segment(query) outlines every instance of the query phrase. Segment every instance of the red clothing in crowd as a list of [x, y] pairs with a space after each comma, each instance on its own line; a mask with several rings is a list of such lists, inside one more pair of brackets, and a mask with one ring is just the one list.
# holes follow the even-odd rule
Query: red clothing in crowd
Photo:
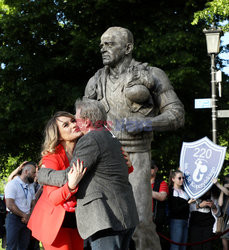
[[[45, 250], [52, 250], [56, 249], [63, 250], [69, 250], [73, 249], [78, 250], [83, 250], [83, 241], [78, 232], [77, 228], [61, 227], [65, 217], [66, 211], [71, 212], [75, 215], [73, 203], [75, 205], [76, 201], [74, 195], [77, 191], [77, 188], [74, 192], [70, 192], [67, 182], [63, 187], [48, 186], [44, 185], [43, 188], [43, 192], [41, 196], [37, 202], [32, 214], [28, 223], [28, 228], [32, 231], [32, 235], [40, 241], [41, 241], [45, 248]], [[58, 170], [62, 170], [66, 169], [69, 165], [69, 161], [63, 147], [60, 143], [56, 148], [55, 153], [46, 155], [42, 159], [42, 164], [47, 168]]]
[[[162, 181], [160, 184], [159, 192], [166, 192], [168, 196], [169, 192], [168, 185], [165, 181]], [[152, 191], [154, 187], [154, 183], [151, 184], [152, 189]], [[153, 198], [152, 200], [152, 212], [153, 210]]]

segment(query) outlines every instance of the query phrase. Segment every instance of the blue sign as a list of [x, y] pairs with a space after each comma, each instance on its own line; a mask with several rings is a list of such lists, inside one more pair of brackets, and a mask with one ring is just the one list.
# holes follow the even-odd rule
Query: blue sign
[[195, 99], [195, 109], [210, 108], [212, 108], [212, 99], [210, 98], [203, 98], [201, 99]]
[[185, 179], [184, 182], [184, 188], [188, 195], [192, 198], [196, 199], [200, 197], [210, 189], [213, 184], [213, 178], [217, 178], [221, 170], [225, 157], [226, 151], [226, 147], [219, 146], [212, 142], [207, 136], [201, 139], [193, 142], [187, 143], [188, 142], [183, 142], [180, 159], [180, 169], [184, 174]]

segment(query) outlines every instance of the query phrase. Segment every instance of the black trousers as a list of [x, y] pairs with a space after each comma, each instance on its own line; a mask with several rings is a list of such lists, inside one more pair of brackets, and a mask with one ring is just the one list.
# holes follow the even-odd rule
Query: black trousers
[[[195, 242], [201, 241], [209, 239], [213, 236], [212, 229], [214, 227], [210, 226], [204, 227], [195, 226], [191, 226], [189, 229], [189, 238], [188, 242], [192, 243]], [[203, 244], [193, 246], [189, 249], [194, 250], [212, 250], [212, 241], [209, 241]]]

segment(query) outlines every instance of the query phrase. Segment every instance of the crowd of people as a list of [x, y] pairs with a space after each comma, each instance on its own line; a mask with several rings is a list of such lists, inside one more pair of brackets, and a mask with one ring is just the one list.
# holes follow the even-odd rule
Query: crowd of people
[[[77, 209], [77, 194], [79, 187], [79, 183], [84, 176], [88, 168], [84, 168], [82, 162], [77, 161], [67, 173], [68, 181], [61, 187], [45, 185], [41, 186], [37, 181], [36, 171], [38, 170], [38, 165], [30, 161], [25, 161], [8, 176], [8, 182], [5, 188], [5, 200], [7, 213], [6, 220], [2, 210], [1, 222], [1, 236], [3, 238], [6, 229], [7, 242], [6, 240], [7, 249], [40, 249], [39, 242], [46, 249], [91, 249], [92, 238], [90, 237], [85, 240], [79, 235], [78, 229], [76, 224], [75, 209]], [[224, 214], [225, 222], [225, 230], [229, 229], [229, 176], [225, 177], [223, 186], [216, 179], [212, 180], [215, 185], [201, 197], [195, 200], [189, 197], [183, 187], [184, 175], [179, 169], [170, 171], [168, 183], [158, 176], [159, 166], [152, 159], [151, 166], [152, 208], [152, 219], [156, 225], [157, 231], [160, 237], [160, 241], [162, 249], [178, 250], [191, 249], [195, 250], [212, 249], [212, 241], [207, 241], [213, 237], [216, 230], [216, 225], [217, 217]], [[45, 136], [42, 151], [42, 159], [39, 165], [49, 169], [62, 170], [67, 169], [73, 156], [73, 152], [76, 142], [83, 134], [76, 124], [75, 118], [72, 114], [65, 112], [57, 112], [48, 122], [45, 129]], [[223, 250], [228, 250], [229, 232], [221, 236], [222, 242]], [[126, 161], [126, 168], [130, 174], [134, 169], [126, 153], [122, 152]], [[113, 234], [110, 230], [101, 230], [96, 239]], [[185, 242], [194, 243], [200, 243], [186, 247]], [[131, 242], [131, 234], [128, 234], [126, 242]], [[119, 248], [122, 249], [134, 249], [134, 244], [129, 248]], [[165, 240], [164, 235], [169, 239]]]
[[[168, 184], [157, 177], [158, 166], [156, 165], [155, 161], [152, 161], [151, 174], [153, 209], [153, 219], [157, 227], [157, 231], [160, 236], [161, 244], [162, 249], [179, 250], [191, 249], [194, 250], [211, 250], [213, 246], [213, 241], [211, 239], [216, 233], [216, 225], [218, 217], [224, 215], [225, 226], [222, 230], [226, 231], [229, 227], [229, 208], [228, 204], [229, 190], [229, 176], [225, 177], [223, 186], [220, 184], [217, 179], [213, 179], [214, 186], [198, 199], [191, 199], [185, 191], [183, 186], [184, 178], [183, 172], [178, 169], [170, 171]], [[221, 235], [223, 250], [229, 250], [229, 233]], [[156, 192], [154, 187], [155, 183], [158, 187]], [[166, 241], [163, 236], [167, 237]]]
[[[79, 101], [76, 104], [76, 117], [68, 112], [60, 111], [53, 115], [45, 127], [44, 142], [42, 146], [41, 161], [37, 164], [31, 161], [25, 161], [11, 173], [6, 184], [4, 196], [7, 214], [6, 219], [1, 216], [1, 238], [6, 233], [6, 245], [8, 250], [19, 249], [40, 249], [39, 243], [46, 250], [60, 249], [65, 250], [76, 249], [80, 250], [87, 249], [135, 249], [132, 235], [138, 222], [138, 217], [131, 186], [128, 180], [128, 176], [134, 169], [127, 153], [123, 151], [118, 141], [100, 122], [98, 127], [93, 119], [95, 112], [100, 112], [101, 108], [96, 101], [92, 104], [87, 102]], [[199, 198], [195, 200], [188, 196], [183, 187], [184, 175], [179, 169], [170, 171], [167, 182], [158, 176], [159, 168], [157, 162], [151, 160], [152, 211], [152, 220], [156, 225], [157, 232], [160, 237], [161, 249], [180, 250], [190, 249], [195, 250], [212, 249], [212, 241], [208, 241], [216, 231], [216, 225], [217, 217], [224, 214], [225, 222], [225, 230], [229, 228], [229, 176], [225, 177], [223, 186], [214, 178], [212, 188]], [[224, 250], [228, 250], [229, 232], [221, 236]], [[90, 192], [89, 198], [85, 199], [84, 192]], [[108, 204], [116, 214], [110, 214]], [[104, 113], [100, 113], [100, 119], [105, 120]], [[193, 243], [199, 243], [187, 247], [186, 242]], [[101, 197], [101, 192], [105, 193], [106, 197]], [[38, 176], [40, 181], [43, 185], [38, 184]], [[111, 202], [106, 201], [106, 207], [103, 198]], [[121, 219], [123, 224], [117, 224]], [[123, 209], [122, 213], [116, 209]], [[113, 169], [106, 167], [112, 165]], [[114, 198], [119, 200], [114, 202]], [[92, 138], [88, 137], [91, 133]], [[38, 164], [40, 168], [38, 173]]]
[[[120, 27], [110, 27], [101, 37], [101, 51], [104, 67], [98, 70], [88, 83], [85, 90], [84, 100], [76, 101], [76, 115], [61, 111], [52, 116], [46, 125], [39, 166], [39, 172], [36, 164], [32, 162], [25, 162], [12, 173], [5, 188], [5, 198], [7, 213], [5, 226], [7, 250], [22, 250], [39, 248], [39, 241], [46, 250], [80, 250], [84, 249], [101, 250], [135, 250], [149, 250], [154, 243], [154, 249], [159, 249], [159, 238], [155, 231], [155, 223], [159, 235], [170, 234], [171, 246], [161, 237], [161, 243], [162, 249], [186, 249], [185, 243], [190, 240], [194, 242], [206, 239], [212, 235], [216, 218], [220, 213], [228, 214], [227, 198], [228, 196], [227, 185], [221, 186], [215, 179], [215, 186], [222, 190], [218, 200], [212, 189], [197, 201], [188, 196], [183, 188], [184, 175], [180, 170], [171, 171], [168, 184], [157, 176], [158, 167], [154, 162], [150, 162], [151, 156], [151, 145], [154, 130], [162, 131], [180, 128], [184, 123], [184, 108], [164, 71], [148, 64], [135, 61], [132, 57], [134, 42], [132, 33], [127, 29]], [[211, 249], [211, 242], [205, 244], [192, 246], [192, 249]], [[223, 241], [224, 250], [228, 249], [226, 234]], [[152, 197], [150, 183], [150, 165], [151, 163], [151, 175]], [[109, 122], [112, 132], [107, 126]]]

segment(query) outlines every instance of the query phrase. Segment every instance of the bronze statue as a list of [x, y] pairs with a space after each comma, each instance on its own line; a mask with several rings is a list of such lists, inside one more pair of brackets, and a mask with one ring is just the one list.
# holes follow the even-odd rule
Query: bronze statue
[[100, 101], [105, 107], [107, 114], [107, 120], [112, 132], [120, 141], [123, 146], [124, 150], [128, 152], [132, 161], [134, 168], [134, 172], [128, 176], [132, 185], [137, 206], [140, 222], [139, 226], [136, 228], [134, 237], [137, 250], [160, 249], [160, 245], [158, 237], [155, 231], [155, 226], [152, 222], [152, 201], [150, 179], [151, 153], [151, 144], [153, 137], [153, 131], [174, 130], [184, 125], [184, 109], [164, 71], [158, 68], [149, 66], [148, 63], [143, 63], [135, 61], [132, 57], [134, 42], [132, 33], [127, 29], [119, 27], [111, 27], [102, 35], [100, 44], [103, 63], [104, 67], [98, 70], [88, 83], [85, 90], [85, 98], [96, 99]]

